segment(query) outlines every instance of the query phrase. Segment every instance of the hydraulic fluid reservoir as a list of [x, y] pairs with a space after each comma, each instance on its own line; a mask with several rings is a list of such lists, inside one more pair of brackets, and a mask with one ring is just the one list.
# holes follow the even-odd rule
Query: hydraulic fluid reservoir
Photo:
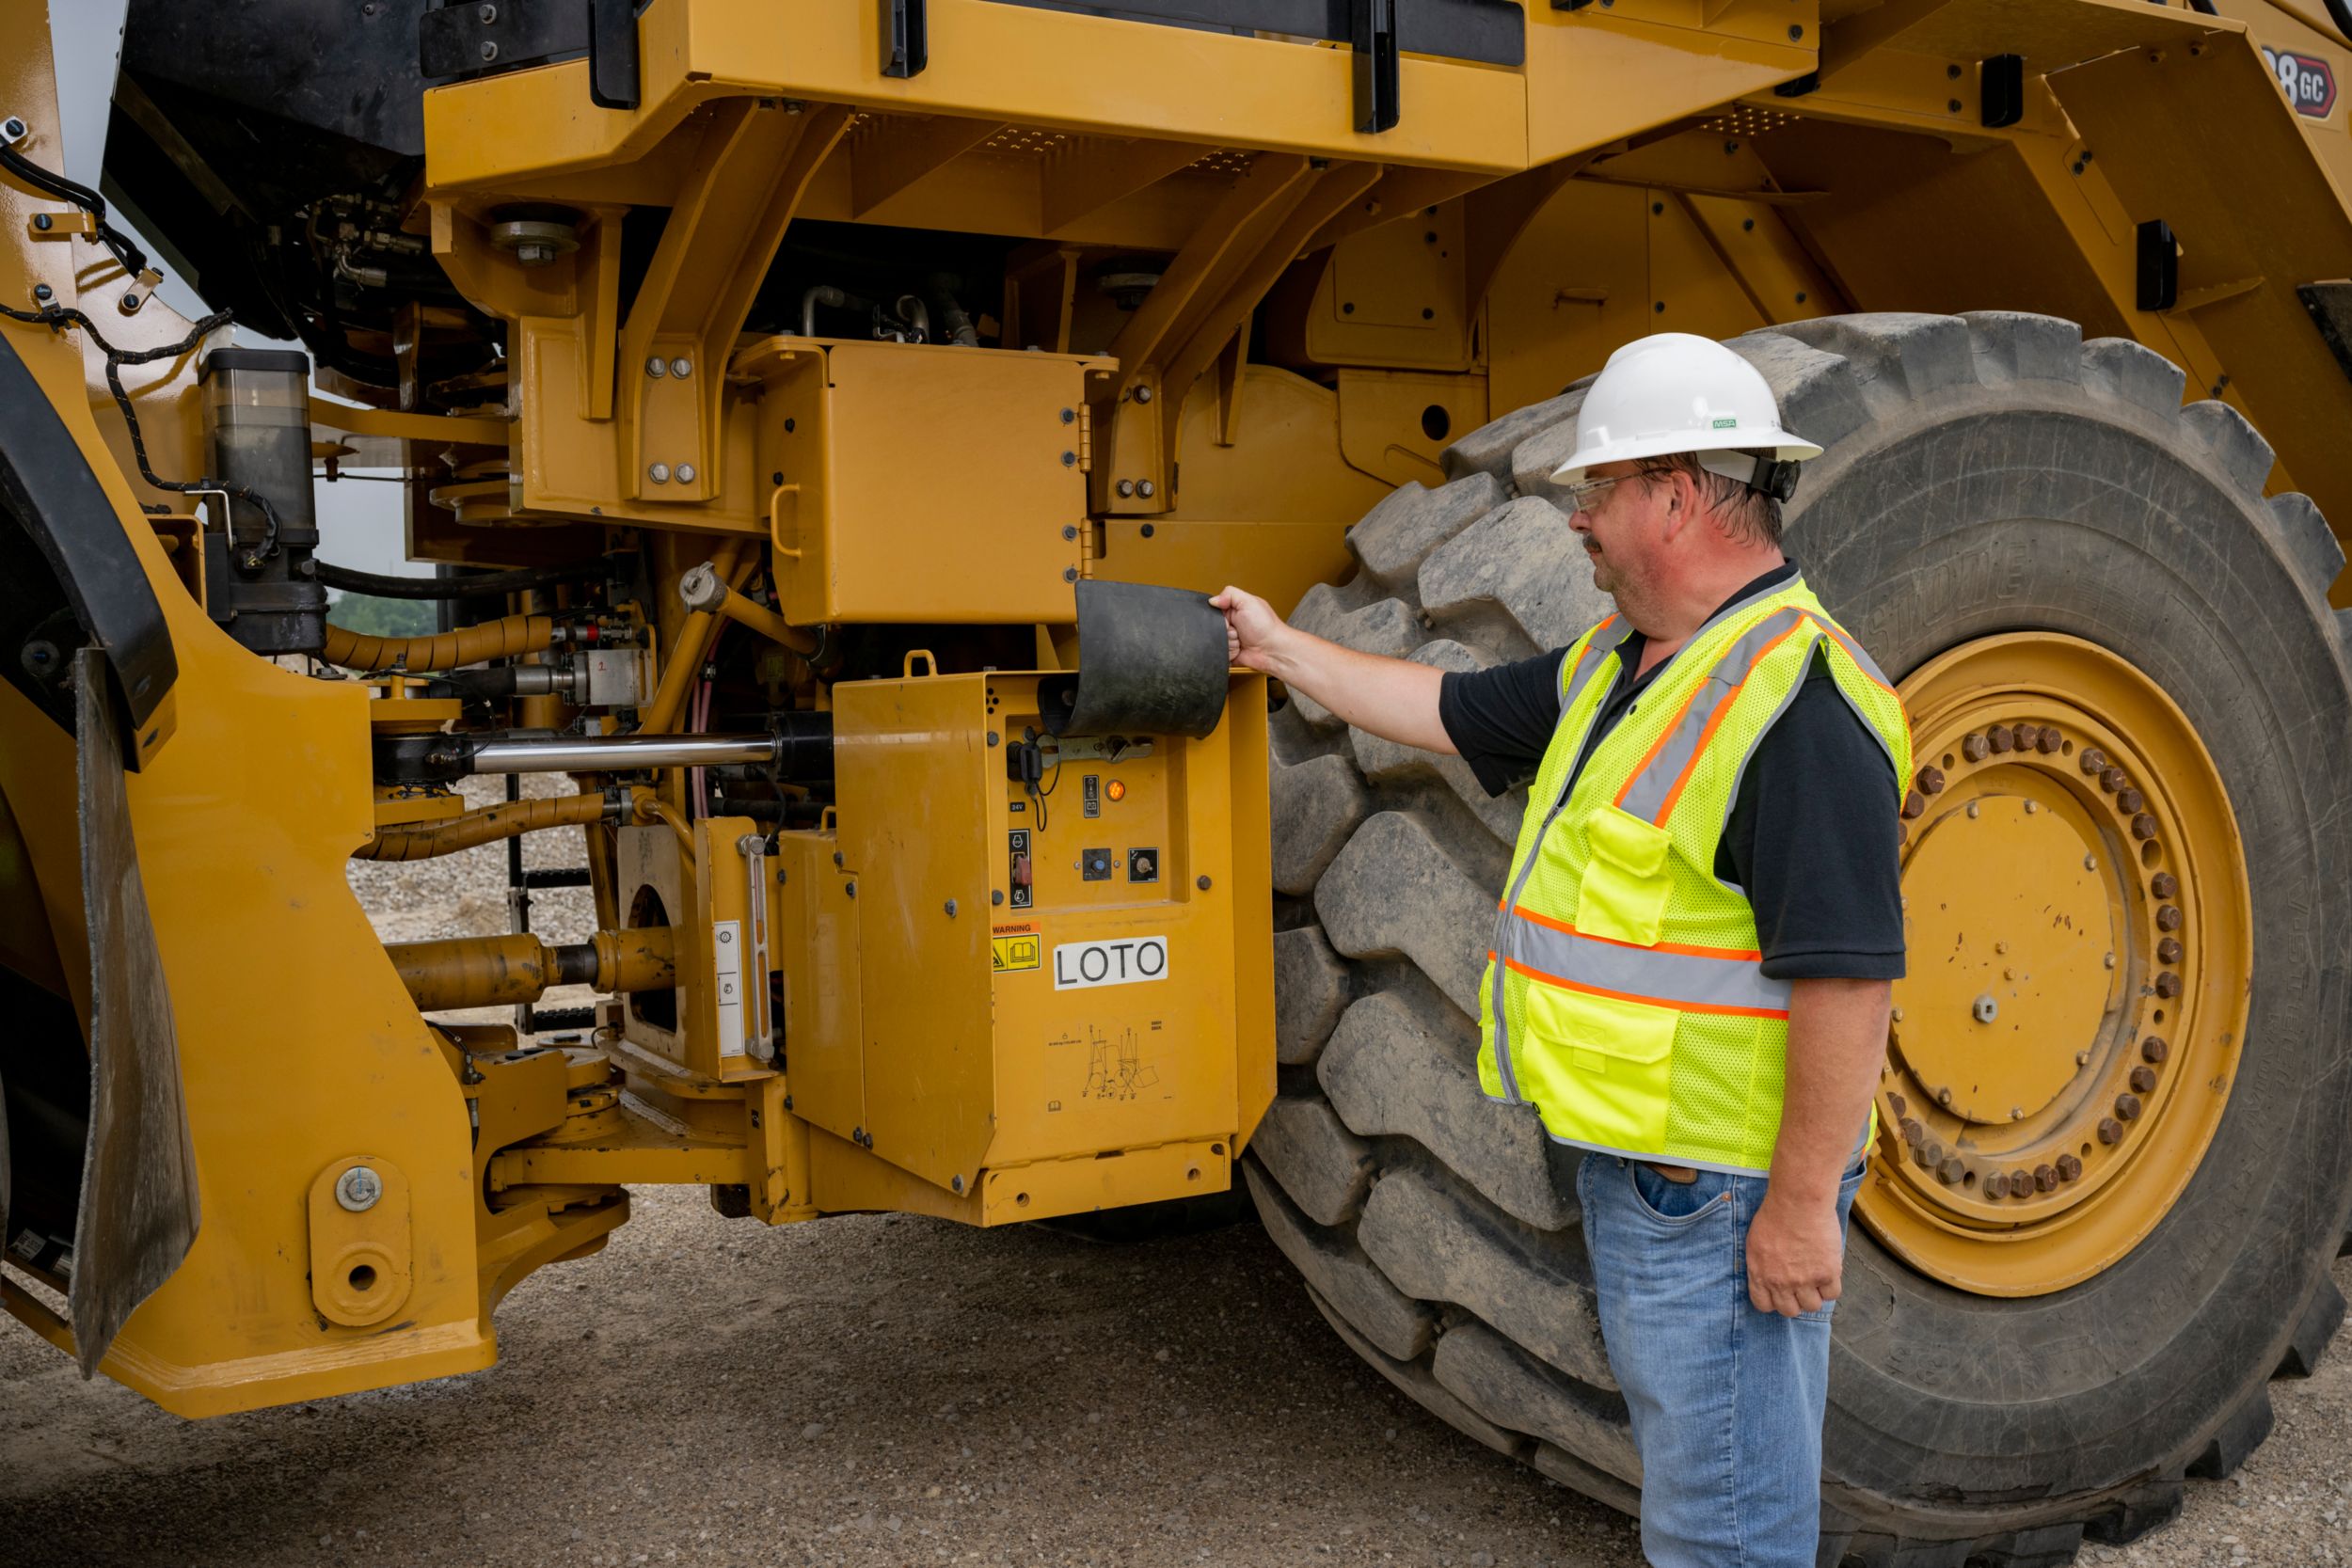
[[308, 356], [299, 351], [222, 348], [208, 355], [199, 370], [206, 431], [212, 452], [212, 473], [227, 486], [266, 499], [268, 506], [234, 493], [229, 499], [227, 532], [208, 537], [209, 611], [242, 645], [262, 653], [317, 651], [325, 641], [326, 590], [313, 577], [312, 555], [318, 541], [310, 467]]

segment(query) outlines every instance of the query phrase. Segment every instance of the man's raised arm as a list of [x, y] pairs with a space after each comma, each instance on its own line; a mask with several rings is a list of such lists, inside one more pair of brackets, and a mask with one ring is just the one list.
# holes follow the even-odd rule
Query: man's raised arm
[[1440, 720], [1439, 692], [1443, 673], [1434, 667], [1351, 650], [1286, 625], [1264, 599], [1230, 586], [1209, 601], [1227, 616], [1230, 660], [1271, 676], [1325, 705], [1344, 721], [1392, 741], [1444, 754], [1457, 752]]

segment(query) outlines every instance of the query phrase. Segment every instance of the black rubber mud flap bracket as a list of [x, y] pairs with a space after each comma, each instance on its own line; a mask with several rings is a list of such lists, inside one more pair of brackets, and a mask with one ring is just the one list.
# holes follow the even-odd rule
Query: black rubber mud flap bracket
[[1979, 67], [1980, 121], [1985, 128], [2003, 128], [2020, 123], [2025, 114], [2025, 79], [2023, 56], [2004, 54], [1982, 60]]
[[2143, 311], [2168, 311], [2177, 304], [2179, 293], [2179, 249], [2173, 230], [2164, 219], [2151, 219], [2137, 226], [2137, 308]]
[[589, 0], [590, 93], [593, 103], [608, 109], [633, 110], [639, 107], [642, 95], [637, 24], [638, 0]]
[[921, 73], [928, 66], [928, 33], [927, 0], [887, 0], [883, 14], [883, 76], [907, 79]]
[[1089, 580], [1076, 584], [1080, 669], [1076, 673], [1050, 675], [1039, 682], [1043, 723], [1052, 735], [1153, 734], [1205, 737], [1221, 722], [1228, 688], [1227, 629], [1224, 617], [1201, 594], [1155, 586]]
[[89, 1115], [68, 1303], [80, 1369], [89, 1378], [133, 1311], [177, 1270], [196, 1237], [199, 1219], [198, 1179], [181, 1080], [171, 1004], [137, 859], [104, 659], [96, 649], [83, 648], [75, 661], [77, 773], [83, 893], [91, 967], [89, 1037], [91, 1070]]
[[[2338, 280], [2300, 285], [2297, 293], [2341, 369], [2352, 379], [2352, 280]], [[2352, 1253], [2352, 1232], [2347, 1232], [2345, 1250]]]
[[[127, 711], [128, 728], [120, 738], [139, 743], [114, 757], [135, 769], [163, 739], [150, 726], [177, 679], [176, 657], [160, 602], [107, 494], [47, 396], [6, 335], [0, 335], [0, 506], [29, 534], [65, 599], [85, 645], [101, 649], [112, 670], [94, 684], [97, 693], [118, 690]], [[55, 688], [28, 689], [26, 693], [64, 727], [70, 717]], [[10, 679], [21, 684], [29, 646], [0, 649]], [[71, 653], [44, 636], [56, 655]]]
[[1360, 134], [1378, 134], [1394, 128], [1400, 118], [1396, 0], [1352, 0], [1351, 27], [1354, 94], [1355, 130]]

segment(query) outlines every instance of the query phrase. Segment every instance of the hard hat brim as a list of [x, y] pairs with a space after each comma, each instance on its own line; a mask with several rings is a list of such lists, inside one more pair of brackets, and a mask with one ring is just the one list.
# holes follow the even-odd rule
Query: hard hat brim
[[1699, 432], [1671, 432], [1612, 442], [1589, 451], [1580, 451], [1552, 471], [1552, 479], [1565, 479], [1601, 464], [1673, 454], [1727, 451], [1770, 451], [1778, 461], [1804, 461], [1820, 456], [1824, 449], [1775, 426], [1760, 429]]

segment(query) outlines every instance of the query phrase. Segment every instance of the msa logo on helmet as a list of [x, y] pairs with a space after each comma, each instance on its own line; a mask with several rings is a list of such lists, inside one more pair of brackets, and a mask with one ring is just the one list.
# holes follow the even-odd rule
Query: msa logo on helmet
[[1711, 428], [1719, 430], [1737, 428], [1739, 422], [1736, 417], [1718, 417], [1713, 420]]
[[2329, 62], [2319, 57], [2265, 47], [2262, 54], [2296, 112], [2308, 118], [2326, 119], [2331, 114], [2337, 103], [2338, 89]]

